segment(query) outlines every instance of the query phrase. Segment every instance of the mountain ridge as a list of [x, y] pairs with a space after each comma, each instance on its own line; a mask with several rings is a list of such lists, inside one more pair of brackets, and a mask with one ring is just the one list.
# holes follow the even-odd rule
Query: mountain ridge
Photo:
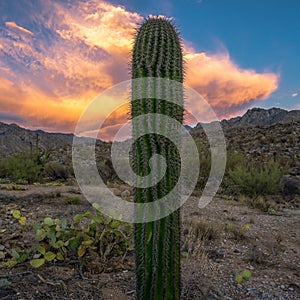
[[[73, 140], [74, 135], [71, 133], [52, 133], [41, 130], [31, 130], [23, 128], [16, 124], [8, 124], [0, 122], [0, 158], [18, 152], [29, 151], [31, 145], [35, 145], [37, 134], [39, 137], [39, 147], [42, 149], [59, 149], [66, 145], [71, 145]], [[290, 111], [280, 108], [275, 108], [265, 109], [256, 107], [247, 110], [247, 111], [244, 115], [235, 117], [228, 120], [224, 119], [220, 121], [222, 127], [225, 133], [233, 129], [249, 127], [271, 126], [278, 124], [286, 124], [295, 121], [300, 121], [300, 110], [290, 110]], [[185, 126], [190, 132], [196, 132], [202, 129], [203, 125], [206, 126], [213, 123], [198, 123], [195, 127]]]
[[[235, 128], [241, 127], [256, 126], [266, 126], [273, 125], [278, 123], [283, 124], [291, 122], [300, 120], [300, 110], [287, 110], [280, 108], [272, 107], [274, 108], [266, 109], [255, 107], [254, 108], [248, 109], [245, 114], [228, 119], [222, 119], [220, 122], [223, 130], [229, 130]], [[212, 123], [200, 123], [190, 130], [196, 130], [203, 126], [206, 126]]]

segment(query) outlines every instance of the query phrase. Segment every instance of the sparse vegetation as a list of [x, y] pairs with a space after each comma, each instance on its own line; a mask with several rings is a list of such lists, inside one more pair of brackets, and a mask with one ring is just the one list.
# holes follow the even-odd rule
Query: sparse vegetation
[[67, 203], [76, 205], [80, 203], [80, 197], [72, 197], [69, 196], [65, 197], [65, 200]]
[[266, 197], [261, 196], [251, 197], [242, 195], [240, 196], [239, 197], [239, 201], [247, 203], [251, 208], [255, 208], [268, 213], [272, 211], [275, 211], [274, 204], [265, 198]]
[[33, 184], [33, 183], [41, 180], [41, 175], [44, 169], [45, 164], [50, 155], [47, 152], [39, 149], [39, 138], [37, 134], [36, 139], [35, 151], [34, 151], [31, 143], [31, 147], [30, 152], [23, 152], [14, 154], [0, 161], [0, 177], [3, 178], [9, 178], [9, 179], [19, 183], [24, 183]]

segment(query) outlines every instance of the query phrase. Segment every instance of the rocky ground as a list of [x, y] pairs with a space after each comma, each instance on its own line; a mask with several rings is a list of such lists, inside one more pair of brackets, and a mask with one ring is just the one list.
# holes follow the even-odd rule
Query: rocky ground
[[[182, 299], [273, 299], [277, 300], [300, 299], [300, 212], [297, 208], [298, 198], [293, 199], [293, 207], [283, 200], [279, 209], [269, 214], [252, 208], [244, 201], [216, 198], [204, 209], [199, 210], [197, 205], [198, 199], [195, 194], [183, 205], [182, 213]], [[86, 265], [73, 256], [62, 262], [54, 261], [34, 270], [27, 261], [10, 269], [0, 268], [0, 299], [111, 299], [118, 300], [135, 298], [134, 265], [133, 253], [128, 253], [126, 257], [116, 257], [104, 264], [99, 265], [99, 261], [89, 261]], [[47, 216], [70, 219], [77, 213], [91, 210], [91, 206], [84, 198], [76, 186], [23, 186], [26, 190], [11, 190], [5, 185], [1, 185], [0, 196], [0, 247], [5, 256], [0, 259], [3, 261], [9, 257], [11, 248], [31, 242], [34, 235], [30, 229], [22, 230], [17, 221], [11, 218], [10, 210], [19, 208], [27, 220], [36, 221], [41, 220]], [[76, 196], [81, 200], [76, 205], [71, 201]], [[243, 273], [249, 276], [237, 276]]]

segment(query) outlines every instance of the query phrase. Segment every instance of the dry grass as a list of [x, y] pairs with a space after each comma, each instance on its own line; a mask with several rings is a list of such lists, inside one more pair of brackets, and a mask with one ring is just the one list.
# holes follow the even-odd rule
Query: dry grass
[[249, 207], [253, 208], [258, 209], [264, 212], [267, 212], [269, 208], [271, 208], [275, 209], [275, 204], [272, 202], [268, 200], [267, 200], [262, 196], [253, 197], [249, 197], [242, 195], [239, 197], [239, 201], [246, 203]]
[[201, 260], [206, 258], [207, 254], [205, 252], [204, 247], [204, 243], [208, 241], [219, 240], [221, 236], [222, 228], [222, 224], [205, 220], [197, 216], [188, 218], [183, 216], [183, 220], [182, 225], [183, 225], [182, 234], [182, 252], [188, 256], [192, 256]]

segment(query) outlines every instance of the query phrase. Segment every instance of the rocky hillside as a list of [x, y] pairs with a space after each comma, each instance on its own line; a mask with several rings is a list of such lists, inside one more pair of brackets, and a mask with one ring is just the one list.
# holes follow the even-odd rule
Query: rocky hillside
[[239, 116], [228, 120], [222, 120], [221, 122], [223, 129], [227, 129], [239, 127], [252, 126], [262, 126], [280, 124], [284, 124], [289, 123], [293, 121], [300, 121], [300, 110], [294, 110], [288, 111], [283, 109], [277, 108], [266, 109], [258, 108], [252, 108], [247, 111], [243, 116]]
[[[256, 108], [248, 110], [244, 115], [227, 120], [222, 120], [221, 123], [226, 139], [227, 149], [237, 150], [258, 161], [264, 161], [268, 159], [273, 158], [283, 164], [300, 167], [300, 110], [287, 111], [279, 108], [266, 109]], [[207, 140], [200, 122], [196, 127], [191, 129], [192, 134], [207, 144]], [[210, 126], [210, 124], [202, 124], [205, 126]]]
[[[279, 124], [286, 124], [295, 121], [300, 121], [300, 110], [293, 110], [289, 111], [279, 108], [264, 109], [260, 108], [252, 108], [247, 111], [243, 116], [239, 116], [226, 120], [225, 119], [221, 121], [222, 129], [227, 130], [234, 128], [248, 127], [259, 126], [263, 126]], [[198, 130], [201, 126], [200, 122], [194, 129]]]
[[71, 144], [73, 139], [73, 134], [52, 133], [48, 133], [41, 130], [33, 131], [26, 129], [22, 128], [15, 124], [8, 125], [0, 122], [0, 158], [18, 152], [29, 151], [31, 142], [34, 146], [35, 145], [38, 133], [39, 141], [39, 147], [47, 150], [60, 148], [66, 144]]

